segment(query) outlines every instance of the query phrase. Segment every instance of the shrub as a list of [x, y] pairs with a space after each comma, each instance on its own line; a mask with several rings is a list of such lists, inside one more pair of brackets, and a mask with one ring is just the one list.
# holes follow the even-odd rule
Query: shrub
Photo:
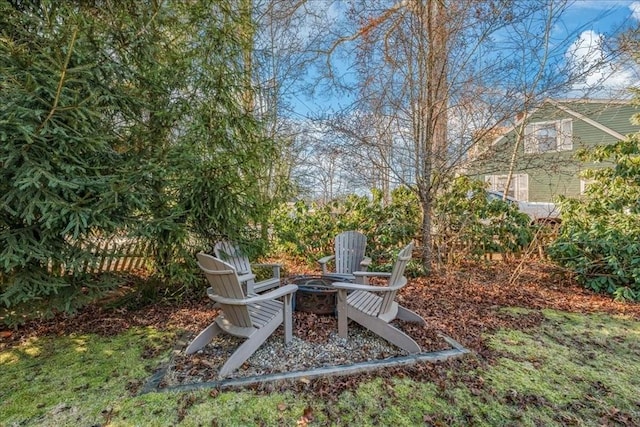
[[637, 215], [612, 212], [608, 215], [594, 217], [583, 213], [584, 208], [572, 201], [565, 200], [562, 204], [563, 216], [563, 224], [559, 237], [548, 250], [551, 259], [574, 274], [578, 283], [596, 292], [608, 293], [621, 300], [640, 300], [640, 243], [637, 238], [640, 234], [640, 221]]
[[440, 261], [455, 261], [463, 257], [479, 258], [490, 253], [512, 254], [520, 251], [532, 242], [533, 232], [528, 215], [519, 211], [517, 205], [500, 200], [487, 200], [484, 182], [472, 180], [466, 177], [459, 177], [452, 182], [448, 189], [437, 198], [434, 209], [434, 232], [435, 252]]
[[[593, 183], [588, 186], [583, 200], [562, 198], [563, 224], [558, 238], [548, 251], [550, 258], [561, 266], [570, 270], [580, 284], [597, 292], [609, 293], [619, 300], [640, 300], [640, 207], [640, 135], [635, 134], [615, 144], [598, 148], [581, 154], [582, 158], [598, 161], [612, 159], [614, 166], [585, 172], [584, 177], [592, 179]], [[640, 124], [640, 120], [635, 115], [634, 120], [636, 124]]]
[[304, 260], [310, 265], [314, 265], [317, 259], [333, 252], [334, 236], [343, 231], [358, 230], [367, 236], [367, 255], [372, 257], [372, 268], [386, 269], [390, 268], [395, 258], [395, 251], [405, 245], [416, 237], [420, 226], [421, 218], [419, 205], [413, 193], [408, 188], [399, 188], [392, 192], [390, 203], [384, 204], [381, 191], [373, 191], [373, 198], [352, 195], [341, 201], [336, 200], [322, 206], [314, 203], [308, 205], [300, 200], [293, 205], [283, 205], [273, 213], [273, 240], [272, 251], [280, 251], [294, 257]]

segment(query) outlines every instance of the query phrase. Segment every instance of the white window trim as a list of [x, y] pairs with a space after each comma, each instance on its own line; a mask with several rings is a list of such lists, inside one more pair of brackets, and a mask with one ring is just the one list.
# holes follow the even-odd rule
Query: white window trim
[[[513, 189], [514, 199], [521, 201], [527, 202], [529, 193], [528, 190], [528, 174], [513, 174], [512, 176], [511, 185]], [[498, 188], [498, 181], [506, 181], [508, 175], [504, 174], [502, 175], [485, 175], [485, 182], [489, 184], [489, 190], [502, 192], [502, 188]]]
[[[524, 154], [539, 154], [551, 152], [569, 151], [573, 150], [573, 120], [570, 118], [561, 120], [534, 122], [525, 126], [524, 135]], [[535, 136], [536, 128], [541, 128], [554, 124], [556, 132], [556, 149], [541, 151], [539, 141], [536, 140]]]
[[588, 179], [580, 178], [580, 195], [584, 195], [588, 186], [596, 181], [593, 179]]

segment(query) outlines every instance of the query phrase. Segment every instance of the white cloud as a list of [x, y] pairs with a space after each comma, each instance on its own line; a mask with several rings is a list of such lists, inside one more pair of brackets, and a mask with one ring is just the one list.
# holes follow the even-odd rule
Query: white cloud
[[[611, 97], [628, 96], [627, 87], [638, 84], [637, 66], [617, 60], [608, 59], [604, 44], [605, 40], [603, 35], [591, 30], [587, 30], [581, 33], [577, 40], [569, 47], [565, 55], [571, 65], [572, 73], [579, 77], [572, 87], [572, 96], [587, 95], [593, 97]], [[638, 6], [638, 11], [640, 14], [640, 2], [636, 2]]]
[[632, 17], [637, 20], [640, 21], [640, 1], [635, 1], [628, 6], [632, 13]]
[[585, 65], [592, 65], [597, 63], [602, 60], [603, 52], [602, 48], [604, 40], [604, 36], [592, 30], [588, 30], [582, 32], [576, 41], [571, 45], [567, 51], [567, 57], [579, 60], [585, 63]]
[[629, 5], [629, 0], [575, 0], [568, 5], [568, 7], [575, 9], [607, 10], [617, 7], [624, 7]]

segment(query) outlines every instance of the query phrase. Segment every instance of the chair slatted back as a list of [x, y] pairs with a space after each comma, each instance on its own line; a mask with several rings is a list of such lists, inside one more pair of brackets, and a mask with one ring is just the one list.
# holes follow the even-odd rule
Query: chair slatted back
[[343, 274], [350, 274], [360, 269], [360, 264], [365, 256], [367, 240], [365, 235], [356, 231], [346, 231], [339, 234], [335, 237], [335, 257], [336, 273]]
[[[210, 255], [198, 252], [197, 257], [199, 267], [203, 270], [214, 293], [227, 298], [240, 299], [246, 298], [238, 277], [237, 273], [232, 265]], [[253, 326], [248, 309], [246, 305], [237, 305], [221, 304], [221, 308], [225, 318], [235, 326], [245, 327], [249, 327]]]
[[219, 241], [214, 247], [215, 256], [219, 259], [228, 263], [235, 268], [237, 273], [240, 275], [251, 273], [251, 266], [248, 257], [242, 252], [238, 246], [228, 241]]
[[414, 243], [412, 242], [399, 252], [397, 259], [395, 263], [390, 277], [389, 278], [387, 286], [393, 290], [383, 294], [380, 310], [380, 314], [387, 313], [391, 308], [396, 296], [397, 291], [406, 285], [407, 280], [404, 274], [405, 269], [408, 262], [411, 259]]

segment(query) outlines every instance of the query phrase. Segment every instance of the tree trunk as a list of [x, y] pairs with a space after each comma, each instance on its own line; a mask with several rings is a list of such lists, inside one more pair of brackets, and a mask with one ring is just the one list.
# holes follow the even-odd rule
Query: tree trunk
[[[426, 271], [430, 273], [433, 261], [432, 250], [432, 202], [438, 187], [438, 177], [435, 175], [446, 167], [447, 136], [447, 115], [446, 110], [448, 102], [447, 47], [447, 32], [445, 27], [447, 16], [446, 6], [443, 0], [429, 0], [419, 13], [424, 34], [419, 43], [422, 67], [420, 71], [419, 106], [418, 124], [416, 133], [423, 157], [422, 166], [422, 175], [418, 180], [418, 189], [423, 212], [422, 229], [422, 261]], [[417, 8], [423, 7], [417, 4]]]

